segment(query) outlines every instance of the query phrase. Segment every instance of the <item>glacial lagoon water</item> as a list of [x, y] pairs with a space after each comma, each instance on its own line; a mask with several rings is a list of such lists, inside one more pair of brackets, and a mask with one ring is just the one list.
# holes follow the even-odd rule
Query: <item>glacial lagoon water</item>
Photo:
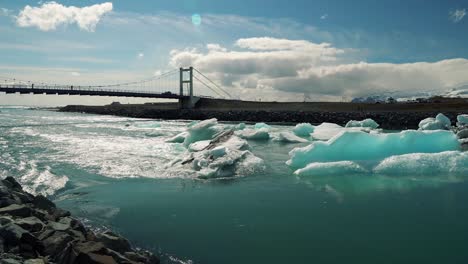
[[[29, 192], [46, 194], [59, 205], [95, 228], [112, 228], [128, 238], [137, 246], [159, 252], [163, 257], [163, 263], [468, 263], [468, 257], [468, 166], [462, 153], [440, 155], [437, 159], [426, 161], [426, 172], [417, 170], [418, 166], [407, 167], [404, 174], [384, 175], [368, 172], [328, 175], [298, 175], [286, 163], [291, 157], [288, 153], [293, 149], [307, 146], [311, 143], [286, 143], [273, 140], [247, 140], [252, 154], [264, 161], [262, 168], [232, 178], [214, 179], [198, 179], [196, 172], [178, 167], [173, 161], [187, 155], [187, 148], [181, 143], [166, 143], [167, 139], [187, 130], [190, 121], [159, 121], [28, 109], [24, 107], [0, 107], [0, 177], [11, 175], [18, 179]], [[272, 134], [292, 131], [294, 126], [271, 126]], [[427, 165], [435, 161], [443, 162], [444, 167], [457, 166], [447, 170]], [[219, 124], [218, 126], [232, 126], [237, 124]]]

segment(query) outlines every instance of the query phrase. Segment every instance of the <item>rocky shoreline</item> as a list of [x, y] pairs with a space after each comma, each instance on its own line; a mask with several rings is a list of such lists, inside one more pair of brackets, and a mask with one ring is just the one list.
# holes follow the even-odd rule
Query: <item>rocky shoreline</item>
[[340, 125], [344, 125], [351, 120], [362, 120], [366, 118], [371, 118], [381, 125], [381, 128], [392, 130], [417, 129], [419, 122], [425, 118], [436, 115], [441, 112], [452, 120], [456, 120], [457, 115], [467, 112], [466, 111], [425, 111], [403, 112], [369, 112], [361, 111], [339, 112], [317, 111], [292, 111], [240, 110], [207, 110], [195, 109], [191, 110], [185, 109], [160, 109], [145, 105], [119, 105], [93, 106], [87, 106], [71, 105], [59, 109], [59, 111], [68, 112], [75, 112], [105, 115], [112, 115], [139, 118], [146, 118], [176, 120], [203, 120], [215, 118], [221, 121], [265, 122], [292, 123], [305, 123], [319, 124], [323, 122], [332, 122]]
[[41, 195], [34, 196], [22, 190], [21, 185], [12, 177], [8, 177], [0, 182], [0, 264], [41, 264], [52, 263], [63, 264], [67, 263], [86, 264], [102, 264], [123, 263], [127, 264], [148, 263], [160, 263], [159, 258], [147, 251], [133, 249], [128, 240], [110, 231], [96, 233], [86, 227], [79, 221], [71, 217], [70, 212], [59, 208], [47, 198]]

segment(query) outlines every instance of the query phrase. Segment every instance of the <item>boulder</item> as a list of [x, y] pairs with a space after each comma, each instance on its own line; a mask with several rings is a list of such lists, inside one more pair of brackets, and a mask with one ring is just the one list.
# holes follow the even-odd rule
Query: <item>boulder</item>
[[70, 225], [58, 222], [50, 221], [49, 221], [47, 225], [50, 229], [52, 229], [56, 231], [66, 231], [70, 229], [71, 228]]
[[0, 264], [22, 264], [22, 262], [18, 260], [11, 258], [7, 258], [9, 259], [2, 259], [0, 260]]
[[107, 247], [111, 249], [120, 253], [131, 251], [131, 247], [129, 241], [126, 239], [109, 231], [105, 231], [107, 232], [97, 234], [97, 240], [101, 242]]
[[56, 208], [56, 205], [51, 201], [45, 197], [41, 195], [38, 195], [34, 197], [33, 202], [34, 206], [40, 209], [48, 211], [52, 209]]
[[20, 241], [23, 235], [24, 234], [29, 232], [27, 231], [20, 226], [12, 222], [12, 223], [7, 224], [0, 227], [0, 235], [4, 240], [5, 244], [12, 246], [15, 245], [19, 244]]
[[50, 236], [43, 240], [43, 244], [45, 248], [45, 254], [47, 255], [51, 255], [53, 259], [54, 258], [63, 250], [68, 246], [66, 245], [74, 239], [68, 234], [64, 232], [56, 231]]
[[3, 184], [9, 188], [14, 190], [21, 191], [22, 189], [21, 185], [12, 177], [10, 175], [3, 180], [2, 181]]
[[24, 261], [24, 264], [43, 264], [45, 263], [43, 259], [38, 258], [36, 259], [29, 259]]
[[18, 200], [23, 203], [32, 203], [34, 198], [31, 194], [23, 192], [21, 192], [13, 191], [12, 194], [15, 199]]
[[6, 207], [11, 205], [14, 204], [18, 204], [18, 201], [14, 199], [13, 199], [10, 197], [3, 197], [1, 198], [0, 199], [0, 208]]
[[44, 226], [44, 223], [38, 218], [34, 216], [30, 216], [32, 217], [28, 217], [20, 219], [16, 221], [16, 224], [27, 230], [31, 232], [37, 232], [42, 230]]
[[90, 253], [86, 254], [81, 254], [76, 258], [75, 263], [80, 264], [117, 264], [117, 262], [111, 256], [98, 254], [93, 253]]
[[7, 214], [12, 216], [25, 217], [31, 216], [32, 212], [31, 208], [28, 207], [24, 205], [13, 204], [6, 207], [0, 208], [0, 215], [3, 214]]

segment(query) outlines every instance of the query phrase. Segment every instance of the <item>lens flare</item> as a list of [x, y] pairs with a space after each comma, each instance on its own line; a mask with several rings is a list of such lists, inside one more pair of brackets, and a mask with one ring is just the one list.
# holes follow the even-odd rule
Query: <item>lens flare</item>
[[195, 26], [199, 26], [201, 24], [202, 20], [201, 16], [198, 14], [193, 14], [192, 17], [192, 22]]

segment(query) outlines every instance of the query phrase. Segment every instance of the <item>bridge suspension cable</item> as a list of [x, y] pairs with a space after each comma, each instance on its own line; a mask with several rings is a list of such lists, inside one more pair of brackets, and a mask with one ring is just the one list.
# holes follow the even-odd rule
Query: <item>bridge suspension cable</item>
[[[195, 71], [207, 80], [212, 84], [219, 90], [223, 92], [224, 94], [228, 96], [228, 98], [232, 98], [232, 95], [222, 88], [208, 77], [197, 69], [195, 67], [194, 69]], [[208, 87], [204, 82], [197, 78], [197, 80], [201, 82], [203, 84]], [[217, 94], [219, 95], [218, 92]], [[220, 96], [222, 96], [221, 94]]]

